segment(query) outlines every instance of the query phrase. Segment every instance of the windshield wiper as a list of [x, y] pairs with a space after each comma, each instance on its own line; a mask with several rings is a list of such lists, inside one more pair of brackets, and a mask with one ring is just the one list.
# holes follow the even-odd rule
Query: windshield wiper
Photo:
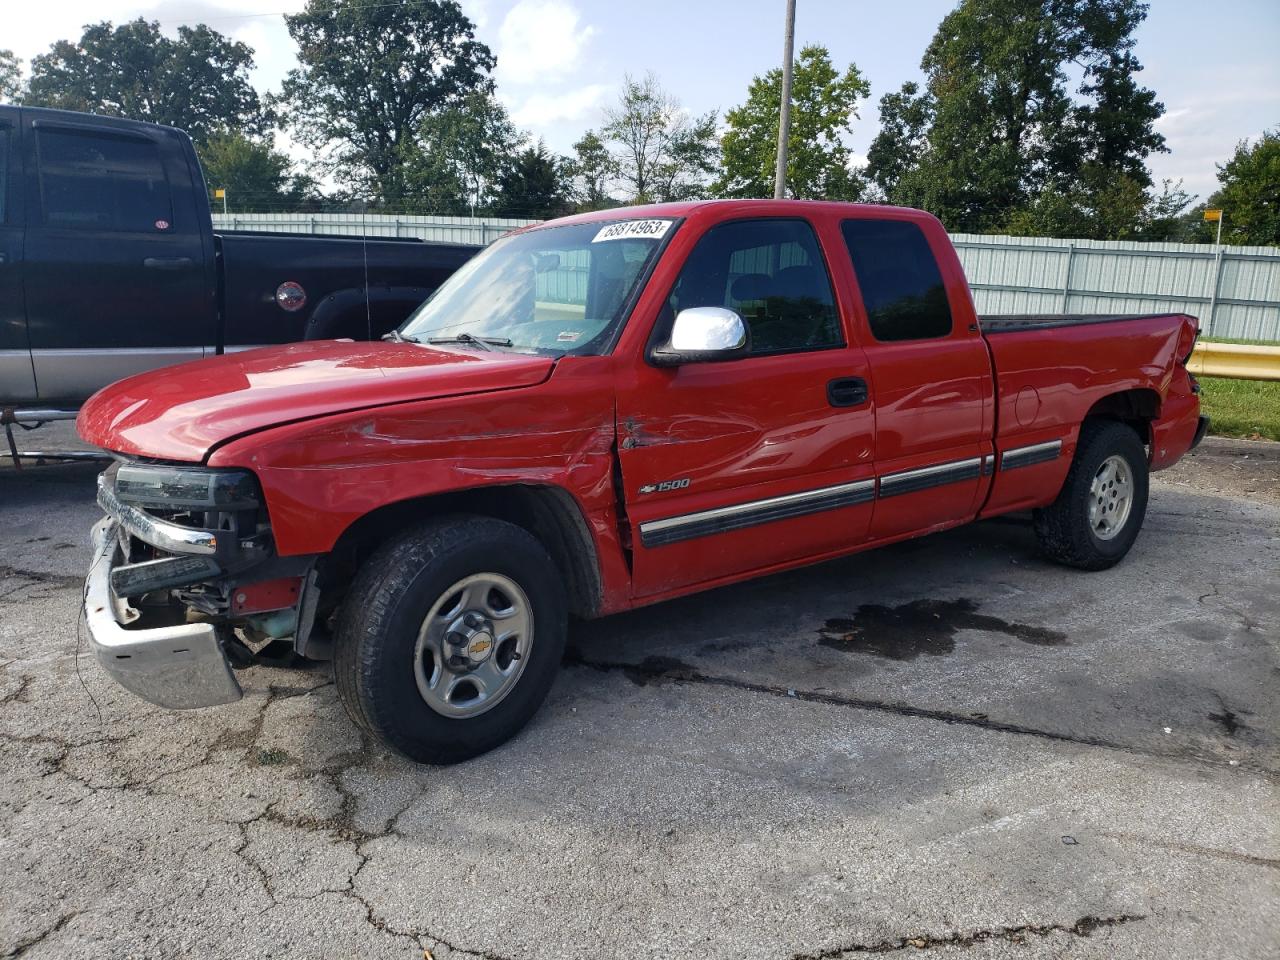
[[487, 337], [480, 337], [464, 332], [451, 337], [430, 338], [426, 341], [429, 344], [465, 343], [477, 345], [486, 350], [492, 350], [494, 346], [503, 347], [511, 347], [513, 342], [509, 338]]
[[401, 334], [398, 329], [394, 329], [383, 335], [380, 339], [384, 341], [415, 343], [421, 343], [418, 339], [414, 337]]

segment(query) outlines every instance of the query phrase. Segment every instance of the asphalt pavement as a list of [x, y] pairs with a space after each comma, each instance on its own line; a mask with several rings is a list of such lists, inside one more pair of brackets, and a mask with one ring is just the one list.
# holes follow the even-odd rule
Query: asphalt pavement
[[1210, 443], [1182, 466], [1155, 479], [1146, 527], [1128, 561], [1108, 573], [1076, 573], [1043, 562], [1025, 521], [994, 521], [573, 628], [571, 653], [547, 704], [522, 736], [482, 758], [451, 768], [419, 767], [374, 748], [342, 714], [327, 665], [300, 672], [255, 668], [240, 675], [247, 697], [235, 706], [173, 713], [145, 704], [107, 680], [88, 653], [78, 622], [95, 466], [0, 467], [0, 929], [0, 957], [53, 958], [638, 958], [833, 960], [868, 954], [1024, 958], [1266, 958], [1280, 953], [1280, 501], [1280, 446]]

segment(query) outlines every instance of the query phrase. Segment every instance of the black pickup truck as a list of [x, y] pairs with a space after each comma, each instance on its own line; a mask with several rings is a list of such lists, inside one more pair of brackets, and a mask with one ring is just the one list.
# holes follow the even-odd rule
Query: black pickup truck
[[317, 237], [213, 230], [205, 181], [189, 136], [177, 129], [141, 122], [44, 109], [0, 106], [0, 405], [12, 419], [14, 406], [36, 404], [45, 411], [72, 408], [107, 383], [146, 369], [250, 346], [342, 337], [372, 339], [399, 325], [411, 311], [480, 247], [406, 240]]

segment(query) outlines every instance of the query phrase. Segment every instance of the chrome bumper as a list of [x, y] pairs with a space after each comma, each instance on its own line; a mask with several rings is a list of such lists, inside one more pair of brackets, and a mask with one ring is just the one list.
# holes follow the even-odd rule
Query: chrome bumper
[[118, 522], [132, 535], [158, 549], [172, 553], [205, 556], [214, 556], [217, 552], [217, 540], [215, 532], [186, 527], [159, 519], [120, 501], [104, 475], [99, 475], [98, 482], [97, 502], [107, 515]]
[[234, 702], [242, 697], [241, 688], [233, 673], [211, 624], [199, 623], [147, 629], [126, 629], [118, 622], [127, 606], [113, 595], [110, 586], [110, 571], [120, 557], [115, 521], [107, 517], [93, 528], [94, 555], [85, 590], [85, 612], [92, 649], [102, 668], [122, 686], [151, 703], [171, 709], [197, 708]]

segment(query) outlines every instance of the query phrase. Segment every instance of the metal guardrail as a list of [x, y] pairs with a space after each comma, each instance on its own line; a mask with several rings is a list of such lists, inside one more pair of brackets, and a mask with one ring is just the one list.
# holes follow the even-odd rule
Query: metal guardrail
[[1190, 372], [1197, 375], [1228, 378], [1280, 382], [1280, 346], [1246, 345], [1202, 341], [1197, 343], [1188, 365]]

